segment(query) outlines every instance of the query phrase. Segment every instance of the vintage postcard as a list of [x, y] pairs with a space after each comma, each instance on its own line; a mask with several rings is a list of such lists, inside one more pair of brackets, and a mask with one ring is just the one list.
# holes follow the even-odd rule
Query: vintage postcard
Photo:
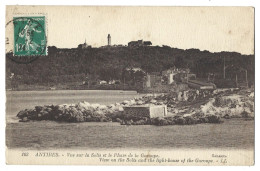
[[255, 66], [254, 41], [254, 7], [147, 7], [65, 6], [6, 6], [6, 35], [5, 39], [6, 63], [6, 164], [38, 164], [49, 165], [54, 164], [69, 165], [73, 164], [90, 165], [202, 165], [208, 166], [254, 165], [255, 129]]

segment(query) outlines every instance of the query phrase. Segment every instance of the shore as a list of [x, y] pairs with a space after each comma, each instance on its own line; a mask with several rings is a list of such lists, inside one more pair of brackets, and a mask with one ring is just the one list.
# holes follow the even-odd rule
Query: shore
[[[119, 122], [123, 125], [177, 125], [209, 123], [222, 123], [226, 119], [239, 118], [250, 119], [254, 119], [254, 90], [244, 89], [245, 90], [235, 89], [218, 89], [213, 91], [205, 90], [190, 90], [179, 92], [175, 92], [164, 94], [148, 94], [141, 97], [130, 100], [126, 100], [122, 102], [108, 105], [92, 104], [84, 101], [74, 104], [47, 105], [43, 106], [37, 106], [33, 109], [27, 109], [20, 111], [17, 115], [21, 122], [47, 120], [51, 120], [59, 122]], [[146, 105], [148, 106], [153, 105], [166, 105], [168, 110], [168, 115], [164, 117], [151, 118], [140, 115], [139, 117], [134, 117], [124, 114], [124, 107]]]
[[[130, 106], [141, 100], [150, 105], [152, 103], [156, 105], [162, 102], [167, 102], [168, 116], [179, 116], [186, 119], [189, 109], [195, 109], [201, 112], [201, 107], [208, 103], [212, 99], [218, 97], [211, 92], [208, 97], [202, 98], [197, 97], [193, 102], [195, 92], [191, 93], [181, 94], [178, 101], [178, 94], [149, 94], [141, 95], [133, 92], [107, 91], [74, 91], [70, 90], [58, 91], [36, 91], [32, 92], [24, 91], [15, 92], [13, 91], [7, 92], [7, 108], [6, 141], [7, 147], [13, 149], [17, 148], [32, 149], [81, 149], [106, 149], [111, 148], [130, 149], [142, 149], [146, 148], [167, 149], [183, 148], [196, 149], [208, 149], [212, 148], [216, 149], [250, 149], [254, 148], [254, 121], [252, 117], [245, 118], [239, 113], [233, 113], [235, 108], [233, 104], [239, 105], [244, 109], [248, 110], [249, 108], [243, 106], [245, 102], [254, 102], [249, 100], [251, 93], [246, 90], [232, 90], [227, 89], [218, 96], [222, 98], [233, 94], [237, 95], [242, 94], [243, 99], [228, 104], [223, 106], [223, 111], [227, 105], [231, 110], [226, 110], [231, 117], [228, 119], [220, 117], [223, 122], [219, 123], [207, 123], [184, 125], [177, 124], [165, 126], [145, 125], [133, 125], [136, 123], [135, 119], [121, 120], [133, 126], [123, 125], [119, 122], [111, 122], [101, 118], [107, 116], [106, 111], [111, 111], [109, 106], [115, 105], [114, 109], [125, 106]], [[60, 118], [66, 118], [65, 115], [74, 118], [78, 115], [72, 115], [70, 108], [84, 101], [89, 103], [89, 111], [93, 108], [93, 114], [89, 113], [88, 120], [96, 118], [97, 121], [69, 122], [66, 120], [60, 121], [49, 118], [41, 118], [32, 120], [33, 115], [28, 116], [28, 122], [18, 122], [20, 118], [16, 116], [18, 112], [26, 109], [34, 111], [36, 105], [45, 108], [48, 106], [72, 106], [67, 109], [62, 111]], [[82, 115], [86, 118], [86, 112], [84, 108]], [[50, 113], [46, 116], [52, 116], [56, 113]], [[213, 103], [214, 108], [220, 103]], [[97, 106], [107, 106], [103, 109]], [[167, 118], [160, 118], [160, 120], [164, 119], [168, 122]], [[120, 111], [114, 113], [120, 114]], [[236, 114], [239, 118], [234, 117]], [[204, 97], [202, 93], [200, 97]], [[102, 111], [104, 114], [100, 115]]]

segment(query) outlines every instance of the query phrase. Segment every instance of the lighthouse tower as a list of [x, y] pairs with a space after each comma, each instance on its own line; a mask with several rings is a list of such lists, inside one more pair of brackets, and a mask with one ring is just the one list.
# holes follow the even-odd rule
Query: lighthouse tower
[[111, 46], [111, 37], [109, 33], [107, 37], [108, 41], [108, 46]]

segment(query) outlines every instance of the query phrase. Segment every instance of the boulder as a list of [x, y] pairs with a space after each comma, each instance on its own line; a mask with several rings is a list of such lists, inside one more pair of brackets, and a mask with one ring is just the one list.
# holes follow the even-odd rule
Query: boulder
[[154, 125], [160, 126], [169, 125], [168, 121], [165, 119], [164, 118], [156, 117], [157, 118], [152, 118], [151, 120], [151, 124]]
[[244, 110], [241, 114], [242, 117], [245, 118], [252, 118], [252, 117], [249, 112], [245, 111]]
[[186, 124], [186, 120], [182, 117], [179, 117], [175, 119], [175, 123], [179, 125], [185, 125]]
[[176, 124], [175, 121], [174, 117], [169, 117], [165, 118], [167, 121], [169, 125], [175, 125]]
[[122, 121], [120, 118], [116, 118], [115, 121], [121, 123]]
[[20, 122], [28, 122], [30, 120], [26, 117], [24, 117], [20, 120], [18, 121]]
[[230, 116], [230, 115], [227, 114], [223, 116], [223, 118], [228, 119], [232, 118]]
[[194, 124], [196, 124], [196, 120], [192, 117], [190, 116], [188, 116], [183, 119], [185, 119], [185, 123], [189, 125]]
[[105, 117], [101, 117], [100, 120], [100, 122], [108, 122], [109, 120]]
[[139, 120], [135, 122], [135, 125], [145, 125], [146, 123], [146, 121], [144, 120]]
[[136, 102], [137, 105], [141, 105], [145, 103], [144, 102], [140, 100]]
[[87, 122], [91, 122], [92, 121], [92, 117], [89, 115], [85, 117], [85, 121]]
[[99, 105], [98, 108], [100, 110], [106, 110], [107, 108], [107, 106], [103, 105]]
[[17, 115], [18, 118], [22, 118], [27, 116], [28, 114], [28, 112], [26, 108], [25, 110], [21, 110]]
[[127, 105], [130, 103], [128, 100], [124, 100], [122, 103], [122, 104]]
[[115, 110], [116, 105], [112, 104], [111, 104], [106, 107], [110, 108], [108, 109]]
[[207, 117], [208, 119], [208, 123], [222, 123], [223, 122], [219, 116], [213, 115], [208, 115]]
[[86, 108], [87, 109], [90, 105], [91, 107], [90, 103], [89, 103], [85, 101], [81, 102], [80, 101], [78, 105]]
[[164, 126], [169, 125], [168, 121], [166, 119], [162, 118], [159, 120], [159, 126]]
[[127, 125], [132, 125], [133, 124], [133, 120], [126, 120], [125, 123]]
[[93, 112], [93, 115], [97, 116], [101, 116], [105, 115], [105, 112], [101, 110], [95, 110], [97, 111]]
[[151, 103], [155, 103], [158, 102], [154, 99], [153, 99], [149, 102]]
[[43, 106], [35, 106], [35, 110], [38, 112], [41, 112], [39, 111], [43, 110]]

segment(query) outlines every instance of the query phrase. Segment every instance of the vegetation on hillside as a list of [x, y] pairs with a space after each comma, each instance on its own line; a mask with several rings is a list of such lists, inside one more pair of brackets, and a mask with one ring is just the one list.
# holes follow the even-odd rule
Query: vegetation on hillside
[[[107, 81], [112, 80], [118, 80], [127, 84], [133, 84], [133, 79], [138, 82], [141, 81], [142, 74], [137, 72], [132, 74], [126, 73], [126, 68], [137, 67], [148, 73], [155, 72], [160, 72], [175, 66], [178, 68], [188, 68], [200, 78], [207, 78], [209, 73], [214, 73], [216, 80], [224, 78], [223, 77], [224, 58], [225, 59], [226, 73], [226, 79], [235, 79], [236, 74], [239, 80], [245, 80], [245, 70], [247, 70], [248, 80], [250, 85], [254, 84], [254, 55], [245, 55], [235, 52], [226, 52], [212, 53], [208, 51], [201, 51], [197, 49], [189, 49], [185, 50], [181, 49], [173, 48], [166, 46], [161, 47], [157, 46], [146, 46], [137, 48], [121, 47], [99, 48], [77, 49], [58, 49], [53, 46], [48, 48], [48, 56], [41, 56], [36, 60], [27, 64], [19, 64], [11, 60], [10, 57], [14, 54], [10, 53], [6, 53], [6, 70], [7, 88], [17, 87], [17, 85], [41, 85], [54, 86], [60, 84], [66, 84], [76, 82], [83, 82], [87, 78], [95, 82], [95, 80], [103, 80]], [[15, 73], [13, 77], [11, 77], [11, 73]]]

